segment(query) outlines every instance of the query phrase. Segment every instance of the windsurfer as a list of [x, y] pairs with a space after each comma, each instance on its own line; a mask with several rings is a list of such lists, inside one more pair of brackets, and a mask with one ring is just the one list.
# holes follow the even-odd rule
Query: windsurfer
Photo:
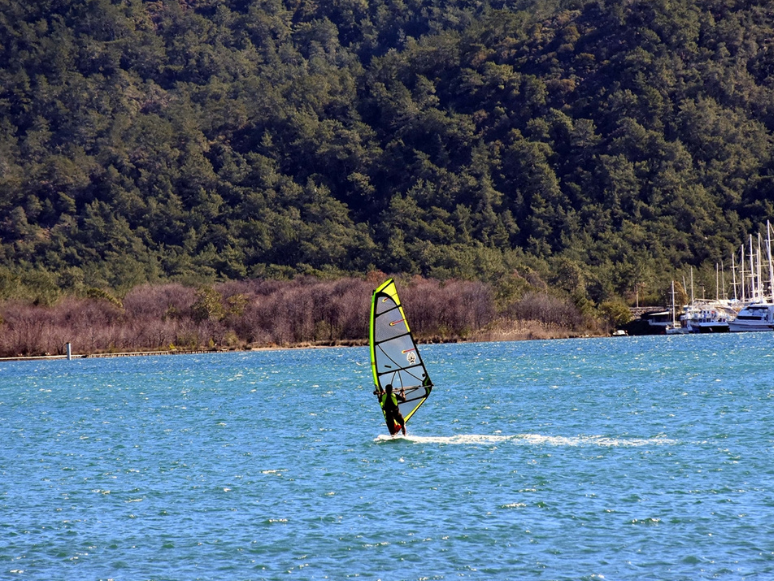
[[406, 434], [405, 421], [399, 409], [398, 401], [402, 402], [406, 401], [405, 393], [402, 387], [397, 394], [393, 393], [393, 388], [391, 384], [387, 384], [384, 392], [379, 391], [380, 403], [384, 413], [386, 422], [391, 435], [397, 434], [401, 430], [404, 436]]

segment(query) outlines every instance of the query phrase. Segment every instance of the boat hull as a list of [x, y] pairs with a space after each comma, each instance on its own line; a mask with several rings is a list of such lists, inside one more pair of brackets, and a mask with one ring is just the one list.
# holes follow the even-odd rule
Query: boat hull
[[681, 327], [668, 327], [666, 330], [666, 334], [669, 335], [679, 335], [690, 334], [691, 332], [689, 329]]
[[769, 332], [773, 330], [772, 325], [763, 321], [759, 322], [748, 322], [733, 322], [729, 323], [729, 328], [730, 332]]
[[694, 332], [703, 333], [725, 333], [730, 332], [730, 323], [715, 323], [701, 324], [701, 323], [697, 326], [697, 330]]

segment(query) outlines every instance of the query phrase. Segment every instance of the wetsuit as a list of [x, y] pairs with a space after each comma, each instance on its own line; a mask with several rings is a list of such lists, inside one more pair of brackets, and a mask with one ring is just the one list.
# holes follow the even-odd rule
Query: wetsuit
[[[395, 434], [402, 429], [405, 433], [405, 421], [398, 407], [398, 398], [405, 402], [405, 396], [397, 396], [394, 392], [389, 394], [385, 392], [380, 398], [380, 402], [390, 434]], [[396, 427], [397, 423], [400, 427]]]

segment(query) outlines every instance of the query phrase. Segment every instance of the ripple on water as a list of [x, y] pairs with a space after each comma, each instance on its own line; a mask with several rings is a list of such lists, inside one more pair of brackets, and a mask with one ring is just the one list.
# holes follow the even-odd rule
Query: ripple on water
[[0, 522], [0, 578], [148, 578], [339, 579], [349, 577], [415, 579], [694, 579], [774, 577], [771, 458], [774, 435], [772, 350], [774, 333], [707, 337], [647, 338], [421, 346], [436, 385], [431, 398], [410, 422], [407, 437], [389, 438], [369, 384], [367, 348], [302, 350], [88, 361], [0, 364], [1, 507], [14, 518]]
[[466, 434], [460, 434], [452, 436], [416, 436], [412, 434], [391, 436], [382, 434], [373, 440], [378, 443], [383, 443], [404, 440], [402, 441], [424, 444], [472, 445], [483, 444], [493, 444], [507, 442], [518, 445], [578, 446], [628, 447], [637, 446], [664, 445], [675, 445], [677, 441], [667, 438], [613, 438], [595, 435], [584, 435], [573, 437], [550, 436], [534, 434], [498, 435]]

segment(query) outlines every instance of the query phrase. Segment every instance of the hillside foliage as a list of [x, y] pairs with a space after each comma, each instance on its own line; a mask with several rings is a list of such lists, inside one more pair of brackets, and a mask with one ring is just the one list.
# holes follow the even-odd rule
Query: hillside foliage
[[119, 297], [148, 282], [212, 283], [233, 280], [287, 278], [302, 274], [333, 278], [379, 270], [446, 279], [497, 281], [499, 292], [511, 292], [524, 276], [537, 278], [519, 294], [547, 285], [572, 298], [580, 310], [623, 296], [661, 292], [691, 264], [710, 295], [714, 293], [715, 263], [729, 264], [732, 249], [774, 214], [771, 153], [774, 128], [774, 44], [769, 2], [758, 0], [71, 0], [3, 1], [0, 14], [0, 298], [30, 297], [49, 305], [64, 293], [84, 296], [89, 289], [109, 289]]

